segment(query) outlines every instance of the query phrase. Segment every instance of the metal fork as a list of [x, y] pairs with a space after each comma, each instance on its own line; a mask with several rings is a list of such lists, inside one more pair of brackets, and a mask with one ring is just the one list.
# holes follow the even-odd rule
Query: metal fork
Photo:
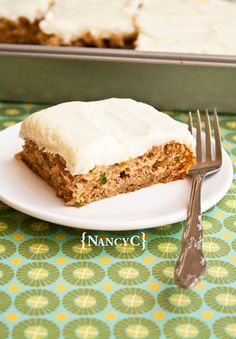
[[[221, 143], [218, 118], [216, 108], [214, 111], [214, 124], [213, 122], [215, 145], [214, 158], [212, 154], [211, 126], [208, 111], [207, 109], [205, 113], [205, 142], [206, 154], [204, 160], [202, 146], [201, 119], [199, 111], [196, 114], [196, 164], [190, 169], [189, 174], [192, 179], [192, 184], [189, 207], [188, 205], [187, 217], [182, 237], [181, 252], [178, 260], [176, 263], [174, 271], [174, 281], [180, 286], [184, 288], [189, 288], [195, 285], [201, 278], [204, 274], [206, 269], [206, 260], [203, 255], [202, 246], [203, 230], [201, 220], [201, 191], [202, 183], [205, 177], [218, 171], [222, 164], [222, 158]], [[189, 111], [189, 130], [192, 134], [193, 128], [192, 115]]]

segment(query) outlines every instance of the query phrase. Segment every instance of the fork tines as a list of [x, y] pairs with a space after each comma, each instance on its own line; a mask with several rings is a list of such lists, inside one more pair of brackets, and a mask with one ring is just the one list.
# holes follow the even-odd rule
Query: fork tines
[[[206, 109], [205, 114], [205, 147], [206, 153], [205, 162], [203, 158], [202, 143], [202, 134], [201, 119], [201, 115], [199, 110], [197, 110], [196, 115], [196, 156], [197, 164], [215, 161], [219, 164], [221, 164], [222, 160], [221, 141], [220, 137], [219, 122], [216, 108], [214, 110], [213, 125], [214, 132], [215, 148], [215, 158], [212, 157], [212, 150], [211, 127], [210, 119], [208, 109]], [[193, 134], [193, 123], [192, 114], [193, 113], [189, 112], [188, 127], [189, 131]]]

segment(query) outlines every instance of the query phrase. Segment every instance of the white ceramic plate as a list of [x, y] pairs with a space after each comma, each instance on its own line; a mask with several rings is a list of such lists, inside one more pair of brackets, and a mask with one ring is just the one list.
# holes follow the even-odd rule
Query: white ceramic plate
[[[78, 228], [105, 230], [126, 230], [137, 229], [160, 226], [184, 220], [186, 217], [186, 211], [189, 199], [191, 180], [187, 179], [165, 184], [160, 184], [134, 192], [113, 197], [95, 202], [81, 208], [69, 207], [64, 205], [64, 202], [60, 198], [56, 197], [54, 191], [49, 185], [28, 169], [24, 163], [14, 158], [14, 154], [21, 151], [22, 141], [18, 136], [20, 123], [5, 130], [0, 133], [0, 200], [20, 211], [30, 215], [50, 222]], [[204, 211], [208, 209], [218, 202], [225, 194], [229, 188], [231, 183], [233, 174], [231, 162], [229, 157], [225, 151], [223, 151], [223, 164], [221, 169], [218, 173], [206, 178], [204, 182], [202, 196], [202, 210]]]

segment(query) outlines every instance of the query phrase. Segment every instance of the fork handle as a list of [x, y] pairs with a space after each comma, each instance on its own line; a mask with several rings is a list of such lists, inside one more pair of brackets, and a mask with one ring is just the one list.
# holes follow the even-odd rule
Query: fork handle
[[187, 213], [187, 217], [182, 237], [181, 252], [178, 260], [176, 263], [174, 273], [174, 279], [176, 283], [180, 286], [184, 288], [190, 287], [194, 285], [198, 282], [205, 272], [206, 266], [206, 261], [203, 254], [202, 247], [203, 230], [201, 220], [201, 190], [202, 184], [205, 174], [197, 174], [192, 177], [192, 185], [190, 198], [190, 202]]

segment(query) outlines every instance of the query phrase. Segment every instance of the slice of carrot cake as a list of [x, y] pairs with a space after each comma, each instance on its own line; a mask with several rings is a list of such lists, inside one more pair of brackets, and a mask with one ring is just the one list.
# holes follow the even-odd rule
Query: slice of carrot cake
[[48, 10], [53, 1], [54, 0], [0, 0], [0, 43], [7, 43], [30, 44], [38, 44], [43, 43], [46, 38], [47, 41], [48, 37], [39, 29], [39, 22], [44, 16]]
[[81, 102], [77, 101], [60, 104], [35, 113], [25, 119], [21, 127], [20, 135], [25, 141], [22, 152], [17, 155], [36, 173], [49, 183], [55, 190], [58, 196], [62, 197], [68, 205], [82, 206], [90, 202], [122, 193], [129, 192], [158, 183], [163, 183], [184, 178], [195, 159], [194, 154], [195, 141], [185, 125], [158, 111], [149, 105], [129, 99], [110, 98], [105, 100], [89, 102]]
[[130, 48], [134, 47], [134, 41], [137, 35], [137, 31], [135, 25], [135, 14], [138, 7], [138, 2], [131, 0], [70, 0], [56, 0], [54, 4], [40, 23], [40, 27], [43, 32], [52, 36], [48, 43], [56, 45], [63, 45], [97, 47]]

